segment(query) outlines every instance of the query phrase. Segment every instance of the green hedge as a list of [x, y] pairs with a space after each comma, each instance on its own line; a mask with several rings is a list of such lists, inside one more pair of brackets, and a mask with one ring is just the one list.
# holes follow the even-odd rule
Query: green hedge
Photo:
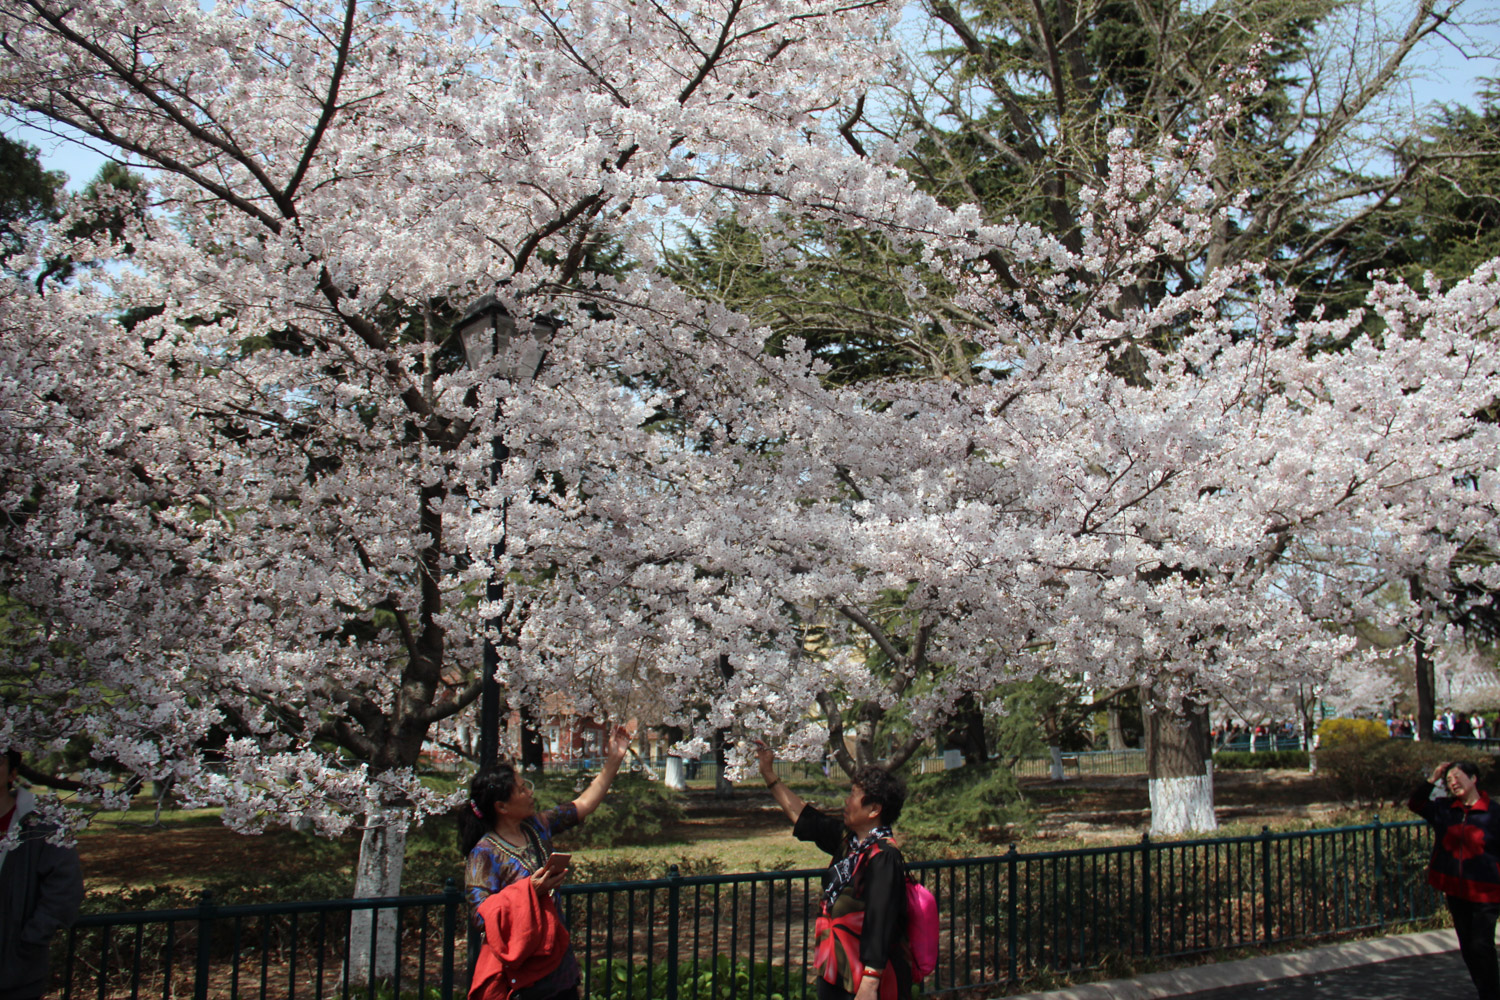
[[1286, 769], [1307, 769], [1309, 765], [1309, 752], [1302, 750], [1286, 750], [1284, 751], [1264, 751], [1252, 753], [1247, 751], [1223, 751], [1213, 754], [1213, 762], [1215, 770]]

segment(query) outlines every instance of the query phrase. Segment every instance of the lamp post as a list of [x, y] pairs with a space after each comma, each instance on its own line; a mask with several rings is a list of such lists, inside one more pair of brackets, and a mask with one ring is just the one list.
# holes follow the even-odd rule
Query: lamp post
[[[530, 382], [538, 374], [556, 328], [554, 324], [540, 321], [519, 326], [495, 294], [487, 294], [473, 303], [458, 322], [458, 330], [468, 365], [476, 371], [498, 356], [500, 360], [496, 376], [512, 382]], [[500, 718], [500, 692], [497, 676], [499, 653], [495, 642], [501, 623], [498, 615], [487, 622], [484, 636], [480, 712], [480, 767], [486, 767], [495, 763], [498, 757]], [[501, 435], [497, 432], [492, 438], [492, 484], [498, 486], [509, 451]], [[503, 596], [503, 577], [492, 573], [486, 585], [486, 599], [497, 607]], [[496, 563], [501, 562], [506, 550], [505, 507], [502, 503], [501, 532], [494, 549]]]

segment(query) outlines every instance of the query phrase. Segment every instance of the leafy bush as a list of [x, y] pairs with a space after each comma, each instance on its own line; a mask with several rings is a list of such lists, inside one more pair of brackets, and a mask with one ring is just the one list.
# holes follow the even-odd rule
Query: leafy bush
[[1479, 769], [1482, 783], [1493, 763], [1490, 756], [1445, 745], [1387, 738], [1371, 742], [1342, 742], [1316, 752], [1317, 771], [1326, 777], [1341, 800], [1358, 803], [1373, 803], [1404, 800], [1418, 782], [1428, 777], [1435, 766], [1444, 761], [1469, 761]]
[[908, 797], [899, 822], [899, 840], [906, 860], [928, 860], [984, 853], [996, 843], [1005, 839], [1004, 825], [1029, 818], [1015, 777], [1009, 769], [997, 764], [972, 765], [954, 770], [910, 777], [908, 781]]
[[1389, 733], [1385, 724], [1376, 720], [1364, 719], [1330, 718], [1323, 721], [1318, 728], [1318, 749], [1329, 749], [1349, 745], [1366, 745], [1389, 740]]
[[683, 811], [679, 795], [658, 781], [652, 781], [638, 774], [621, 774], [615, 779], [609, 795], [581, 827], [564, 835], [565, 842], [584, 846], [603, 847], [647, 843], [660, 833], [665, 822], [681, 820]]
[[660, 858], [602, 857], [586, 854], [578, 854], [572, 860], [567, 881], [572, 884], [660, 879], [668, 875], [669, 866], [675, 864], [681, 877], [723, 874], [724, 864], [715, 856], [694, 857], [685, 855], [672, 860], [664, 860]]
[[1273, 769], [1307, 769], [1309, 765], [1309, 755], [1307, 751], [1299, 750], [1269, 751], [1252, 753], [1247, 751], [1220, 751], [1213, 754], [1213, 765], [1215, 770]]
[[[783, 966], [760, 962], [733, 961], [727, 956], [721, 955], [710, 961], [684, 962], [678, 964], [678, 996], [684, 1000], [725, 1000], [753, 995], [764, 1000], [797, 1000], [815, 995], [815, 989], [809, 985], [806, 973], [797, 967], [789, 971]], [[589, 996], [594, 1000], [622, 1000], [626, 997], [661, 997], [667, 994], [668, 965], [664, 962], [630, 965], [600, 960], [593, 964], [589, 980]], [[790, 990], [784, 993], [781, 988], [789, 982]]]

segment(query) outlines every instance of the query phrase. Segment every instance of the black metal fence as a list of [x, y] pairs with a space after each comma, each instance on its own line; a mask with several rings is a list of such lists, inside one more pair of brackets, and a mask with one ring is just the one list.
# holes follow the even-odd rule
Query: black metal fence
[[[1363, 826], [1182, 841], [1142, 841], [1132, 845], [913, 864], [913, 871], [936, 895], [941, 919], [940, 966], [921, 988], [929, 994], [1013, 984], [1041, 972], [1074, 973], [1122, 960], [1178, 957], [1219, 950], [1315, 939], [1408, 923], [1435, 914], [1442, 898], [1424, 884], [1429, 835], [1423, 823], [1376, 821]], [[57, 995], [66, 998], [306, 998], [448, 1000], [467, 992], [470, 942], [460, 892], [452, 883], [443, 894], [389, 899], [218, 907], [207, 897], [198, 908], [83, 917], [60, 946]], [[813, 925], [822, 870], [681, 877], [674, 870], [666, 879], [565, 886], [559, 898], [584, 975], [583, 995], [608, 1000], [804, 1000], [816, 994], [812, 979]]]

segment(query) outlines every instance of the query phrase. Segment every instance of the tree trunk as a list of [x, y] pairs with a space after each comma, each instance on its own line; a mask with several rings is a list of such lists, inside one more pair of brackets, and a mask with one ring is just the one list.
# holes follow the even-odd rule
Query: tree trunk
[[1128, 744], [1126, 739], [1120, 709], [1112, 701], [1107, 710], [1108, 724], [1107, 737], [1109, 750], [1116, 751], [1128, 749]]
[[1165, 705], [1154, 704], [1149, 688], [1142, 687], [1142, 701], [1153, 834], [1167, 835], [1214, 830], [1217, 825], [1213, 807], [1212, 770], [1207, 706], [1184, 699]]
[[542, 770], [544, 763], [544, 746], [536, 712], [530, 707], [523, 704], [520, 710], [521, 729], [520, 748], [521, 766], [523, 770]]
[[976, 698], [971, 694], [967, 694], [956, 704], [954, 718], [948, 733], [948, 747], [961, 750], [966, 765], [982, 765], [988, 761], [988, 750], [983, 713]]
[[[365, 817], [365, 828], [357, 861], [354, 895], [357, 899], [398, 896], [404, 863], [404, 851], [410, 815], [406, 808], [372, 801]], [[361, 984], [393, 976], [398, 955], [398, 912], [394, 909], [356, 910], [351, 915], [348, 974], [350, 983]]]
[[1434, 663], [1429, 645], [1422, 630], [1412, 633], [1413, 654], [1416, 682], [1417, 715], [1414, 739], [1421, 741], [1431, 741], [1433, 737], [1433, 725], [1436, 717], [1435, 708], [1435, 680]]
[[734, 798], [734, 785], [726, 776], [729, 733], [727, 729], [720, 729], [715, 732], [714, 737], [715, 781], [715, 799], [726, 800]]
[[[685, 761], [681, 756], [669, 755], [666, 760], [665, 769], [665, 786], [678, 792], [687, 790]], [[662, 731], [663, 739], [670, 746], [680, 742], [683, 738], [683, 728], [676, 726], [663, 726]]]
[[878, 763], [879, 755], [874, 743], [875, 739], [876, 721], [866, 709], [868, 704], [862, 709], [855, 727], [855, 765], [860, 767]]

